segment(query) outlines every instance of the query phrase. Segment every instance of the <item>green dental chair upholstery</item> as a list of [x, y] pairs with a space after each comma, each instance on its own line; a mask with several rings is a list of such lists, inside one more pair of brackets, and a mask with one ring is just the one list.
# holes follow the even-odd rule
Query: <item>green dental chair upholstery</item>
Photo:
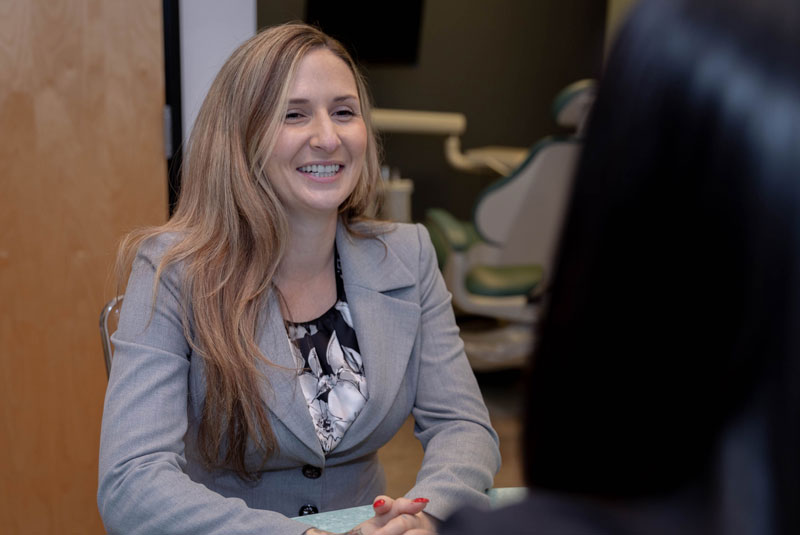
[[482, 316], [498, 320], [501, 327], [490, 332], [484, 331], [473, 336], [467, 329], [462, 329], [466, 352], [475, 370], [520, 366], [529, 352], [532, 339], [531, 325], [535, 322], [539, 306], [538, 298], [543, 290], [552, 264], [571, 187], [572, 178], [581, 148], [580, 135], [594, 96], [594, 81], [584, 80], [572, 84], [559, 93], [554, 102], [554, 115], [559, 125], [576, 129], [572, 135], [546, 137], [536, 143], [518, 168], [487, 187], [475, 202], [472, 221], [460, 221], [443, 209], [435, 208], [426, 211], [426, 225], [430, 233], [446, 283], [453, 296], [454, 308], [463, 314]]

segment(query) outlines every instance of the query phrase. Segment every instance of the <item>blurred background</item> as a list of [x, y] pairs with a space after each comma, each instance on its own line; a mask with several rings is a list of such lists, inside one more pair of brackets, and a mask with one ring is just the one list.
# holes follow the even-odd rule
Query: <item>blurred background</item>
[[[0, 5], [0, 411], [0, 524], [4, 533], [103, 533], [95, 501], [98, 443], [106, 376], [98, 328], [99, 310], [118, 291], [112, 272], [116, 245], [123, 234], [138, 226], [163, 224], [179, 184], [180, 151], [210, 81], [231, 51], [259, 28], [306, 17], [321, 5], [309, 0], [161, 0], [58, 0], [1, 0]], [[372, 38], [404, 43], [398, 56], [376, 57], [355, 49], [378, 107], [460, 113], [466, 118], [462, 148], [496, 145], [530, 147], [543, 136], [561, 132], [552, 115], [553, 99], [568, 83], [600, 75], [606, 45], [633, 0], [420, 0], [415, 2], [335, 4], [351, 27], [373, 27]], [[476, 196], [499, 175], [461, 172], [445, 161], [443, 136], [387, 132], [382, 135], [389, 172], [414, 181], [410, 207], [411, 220], [422, 221], [429, 207], [442, 207], [461, 219], [469, 219]], [[503, 442], [505, 465], [496, 486], [522, 485], [516, 457], [518, 370], [479, 372], [480, 382]], [[411, 425], [382, 453], [394, 494], [404, 492], [422, 452], [402, 446], [411, 436]], [[410, 23], [392, 9], [411, 9]]]
[[[413, 58], [374, 58], [351, 47], [364, 69], [376, 107], [464, 113], [468, 125], [462, 139], [462, 147], [499, 145], [527, 147], [557, 129], [551, 114], [551, 103], [558, 92], [572, 81], [596, 76], [601, 69], [606, 19], [606, 2], [595, 0], [471, 0], [420, 0], [415, 2], [390, 2], [382, 6], [368, 2], [350, 2], [344, 18], [352, 20], [352, 27], [371, 26], [379, 30], [380, 39], [390, 42], [400, 39], [392, 21], [410, 19], [416, 5], [419, 10], [419, 33], [416, 42], [406, 43], [407, 48], [417, 45]], [[407, 134], [384, 135], [385, 162], [414, 182], [412, 213], [415, 220], [422, 220], [426, 206], [441, 206], [460, 218], [468, 218], [477, 194], [496, 177], [458, 172], [448, 165], [443, 156], [443, 137]], [[261, 0], [257, 2], [259, 28], [290, 20], [305, 20], [306, 0], [275, 2]], [[336, 27], [326, 30], [323, 17], [321, 28], [333, 34]]]

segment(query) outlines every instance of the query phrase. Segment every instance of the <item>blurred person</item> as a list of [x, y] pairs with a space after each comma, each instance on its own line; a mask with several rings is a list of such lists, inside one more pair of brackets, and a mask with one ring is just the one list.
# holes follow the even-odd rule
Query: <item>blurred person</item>
[[[234, 51], [213, 82], [193, 129], [183, 169], [183, 181], [176, 213], [165, 225], [132, 233], [121, 247], [120, 270], [131, 269], [114, 343], [115, 353], [106, 396], [100, 447], [98, 505], [105, 527], [112, 533], [324, 534], [290, 517], [373, 503], [376, 515], [352, 530], [359, 534], [433, 533], [437, 522], [463, 503], [488, 504], [486, 493], [500, 462], [496, 436], [458, 334], [450, 302], [428, 234], [422, 226], [382, 223], [369, 219], [379, 178], [378, 148], [370, 123], [370, 105], [364, 80], [342, 45], [311, 26], [290, 23], [263, 31]], [[411, 415], [425, 454], [415, 486], [399, 499], [383, 495], [386, 479], [376, 454]]]
[[441, 534], [514, 533], [661, 533], [800, 534], [800, 333], [800, 100], [800, 4], [793, 0], [640, 0], [620, 33], [606, 66], [590, 121], [537, 345], [530, 370], [524, 434], [525, 475], [531, 491], [525, 502], [493, 513], [462, 511], [442, 526]]

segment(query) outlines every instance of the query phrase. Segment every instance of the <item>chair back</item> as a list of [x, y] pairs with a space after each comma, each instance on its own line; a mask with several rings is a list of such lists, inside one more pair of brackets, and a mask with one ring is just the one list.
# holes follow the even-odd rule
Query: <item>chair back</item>
[[475, 203], [473, 211], [473, 223], [476, 231], [485, 243], [475, 251], [476, 261], [497, 266], [528, 264], [539, 264], [549, 273], [564, 218], [581, 147], [581, 131], [594, 99], [595, 85], [594, 80], [582, 80], [572, 84], [560, 92], [554, 102], [553, 115], [558, 125], [574, 130], [570, 135], [546, 137], [534, 145], [525, 160], [510, 174], [498, 180], [485, 189]]
[[100, 314], [99, 325], [107, 376], [110, 372], [113, 356], [113, 345], [110, 338], [117, 328], [119, 317], [120, 308], [124, 297], [120, 295], [111, 299], [103, 308]]
[[571, 138], [564, 139], [548, 138], [537, 143], [526, 160], [514, 173], [497, 181], [484, 190], [474, 207], [473, 222], [479, 235], [488, 245], [482, 255], [481, 261], [493, 265], [539, 264], [548, 272], [558, 239], [581, 145], [578, 140]]

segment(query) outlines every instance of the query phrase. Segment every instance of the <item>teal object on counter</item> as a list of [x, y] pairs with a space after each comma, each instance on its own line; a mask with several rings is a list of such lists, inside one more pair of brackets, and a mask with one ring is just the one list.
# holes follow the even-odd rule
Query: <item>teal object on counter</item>
[[[309, 515], [294, 518], [294, 519], [310, 525], [319, 529], [336, 533], [343, 533], [373, 516], [373, 509], [371, 505], [361, 506]], [[506, 488], [491, 488], [487, 493], [490, 498], [491, 506], [495, 508], [512, 504], [524, 499], [527, 493], [527, 489], [523, 487], [508, 487]]]

